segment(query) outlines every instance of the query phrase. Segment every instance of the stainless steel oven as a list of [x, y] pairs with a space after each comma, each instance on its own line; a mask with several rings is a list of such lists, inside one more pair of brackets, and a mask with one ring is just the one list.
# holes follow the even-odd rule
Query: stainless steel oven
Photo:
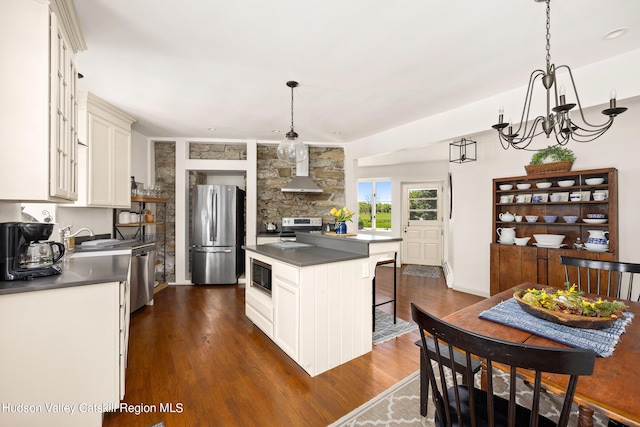
[[251, 258], [251, 278], [252, 286], [254, 286], [270, 295], [272, 290], [272, 266], [262, 261], [255, 259]]
[[282, 229], [280, 235], [280, 241], [296, 241], [296, 237], [295, 233], [297, 232], [322, 233], [322, 218], [318, 217], [298, 217], [294, 218], [286, 217], [282, 217]]

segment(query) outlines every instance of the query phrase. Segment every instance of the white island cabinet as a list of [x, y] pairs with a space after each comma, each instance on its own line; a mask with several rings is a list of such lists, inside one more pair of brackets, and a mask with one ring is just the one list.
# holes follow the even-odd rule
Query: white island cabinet
[[67, 426], [98, 427], [102, 425], [102, 413], [117, 409], [124, 392], [124, 380], [129, 321], [128, 297], [129, 287], [128, 282], [111, 282], [31, 292], [10, 294], [0, 296], [0, 335], [3, 339], [0, 354], [0, 426]]
[[297, 266], [254, 252], [247, 251], [247, 265], [251, 267], [251, 259], [257, 259], [272, 266], [272, 294], [268, 294], [252, 284], [251, 268], [247, 269], [248, 274], [246, 292], [246, 316], [312, 377], [371, 351], [372, 346], [371, 279], [368, 274], [368, 258], [362, 258], [304, 266]]

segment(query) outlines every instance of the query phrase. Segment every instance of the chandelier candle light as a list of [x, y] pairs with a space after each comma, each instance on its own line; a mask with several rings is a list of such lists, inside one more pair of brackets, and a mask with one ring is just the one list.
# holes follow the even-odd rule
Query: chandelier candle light
[[[551, 61], [550, 48], [550, 0], [534, 0], [538, 2], [546, 2], [546, 71], [540, 69], [533, 71], [530, 77], [524, 106], [520, 123], [515, 131], [511, 122], [505, 123], [503, 118], [504, 108], [500, 107], [498, 123], [492, 126], [498, 133], [500, 142], [505, 150], [511, 146], [516, 149], [537, 150], [529, 147], [534, 137], [544, 134], [549, 138], [554, 135], [557, 145], [565, 145], [571, 140], [579, 142], [590, 142], [604, 134], [612, 125], [615, 117], [628, 109], [623, 107], [617, 107], [615, 90], [611, 91], [609, 108], [601, 112], [610, 118], [602, 125], [591, 125], [585, 118], [570, 67], [566, 65], [555, 66]], [[546, 116], [537, 116], [530, 125], [529, 115], [533, 92], [533, 85], [539, 77], [546, 90]], [[576, 103], [567, 103], [564, 86], [559, 87], [556, 78], [556, 71], [566, 69], [575, 98]], [[570, 117], [570, 111], [577, 105], [581, 123]], [[551, 101], [555, 101], [555, 107], [551, 107]]]
[[291, 88], [291, 126], [290, 131], [286, 134], [286, 138], [278, 145], [277, 150], [278, 159], [296, 162], [306, 160], [308, 150], [306, 150], [303, 142], [297, 140], [298, 136], [294, 129], [294, 109], [293, 104], [294, 100], [294, 96], [293, 92], [294, 88], [298, 86], [298, 82], [294, 81], [289, 81], [285, 84]]
[[331, 209], [330, 214], [335, 217], [336, 221], [335, 230], [336, 234], [346, 234], [347, 230], [346, 221], [352, 221], [352, 218], [355, 213], [356, 212], [350, 211], [347, 207], [343, 207], [339, 209], [333, 208]]

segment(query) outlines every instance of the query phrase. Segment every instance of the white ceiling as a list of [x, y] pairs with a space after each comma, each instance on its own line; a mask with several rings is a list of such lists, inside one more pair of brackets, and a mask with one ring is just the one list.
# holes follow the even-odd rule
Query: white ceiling
[[[422, 0], [329, 0], [319, 1], [281, 0], [187, 0], [180, 2], [165, 0], [74, 0], [88, 49], [76, 55], [83, 78], [79, 89], [90, 91], [138, 119], [133, 128], [145, 135], [222, 138], [281, 139], [290, 127], [290, 89], [284, 84], [291, 79], [301, 83], [294, 93], [295, 129], [303, 141], [326, 142], [348, 142], [525, 85], [531, 71], [545, 66], [545, 5], [531, 0], [462, 0], [444, 1]], [[551, 7], [551, 54], [554, 62], [576, 68], [640, 48], [640, 0], [553, 0]], [[620, 26], [630, 28], [624, 37], [603, 41], [603, 34]]]

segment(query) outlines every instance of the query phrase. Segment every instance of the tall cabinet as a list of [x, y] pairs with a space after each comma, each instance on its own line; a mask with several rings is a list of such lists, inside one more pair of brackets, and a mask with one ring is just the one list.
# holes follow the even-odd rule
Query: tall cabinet
[[77, 145], [78, 135], [76, 86], [78, 77], [75, 53], [86, 48], [77, 20], [71, 0], [32, 1], [16, 0], [3, 0], [0, 16], [0, 35], [3, 59], [0, 63], [0, 113], [4, 126], [0, 127], [0, 143], [3, 155], [3, 166], [0, 170], [0, 181], [13, 184], [0, 187], [0, 199], [40, 202], [77, 200], [78, 170]]
[[[565, 281], [564, 267], [560, 263], [560, 255], [582, 258], [605, 260], [618, 260], [618, 174], [615, 168], [597, 169], [500, 178], [493, 179], [492, 241], [490, 247], [490, 291], [492, 295], [527, 281], [547, 285], [562, 287]], [[608, 232], [609, 250], [605, 252], [573, 249], [576, 242], [586, 242], [593, 230]], [[498, 228], [515, 228], [516, 237], [531, 237], [526, 246], [499, 243]], [[533, 237], [534, 234], [558, 234], [566, 236], [560, 247], [541, 247]], [[500, 214], [509, 212], [523, 217], [521, 222], [503, 221]], [[589, 178], [602, 178], [602, 184], [586, 184]], [[605, 200], [594, 200], [594, 193], [606, 194]], [[581, 193], [580, 201], [572, 201], [570, 194]], [[572, 223], [565, 220], [564, 216], [577, 216], [578, 220]], [[554, 222], [545, 222], [544, 216], [557, 216]], [[594, 220], [586, 214], [599, 214], [604, 217]], [[525, 216], [538, 216], [536, 221], [528, 222]], [[539, 183], [551, 183], [549, 188], [538, 188]], [[518, 188], [518, 184], [529, 184], [530, 188]], [[503, 190], [505, 185], [513, 188]], [[555, 195], [552, 202], [551, 195]]]

